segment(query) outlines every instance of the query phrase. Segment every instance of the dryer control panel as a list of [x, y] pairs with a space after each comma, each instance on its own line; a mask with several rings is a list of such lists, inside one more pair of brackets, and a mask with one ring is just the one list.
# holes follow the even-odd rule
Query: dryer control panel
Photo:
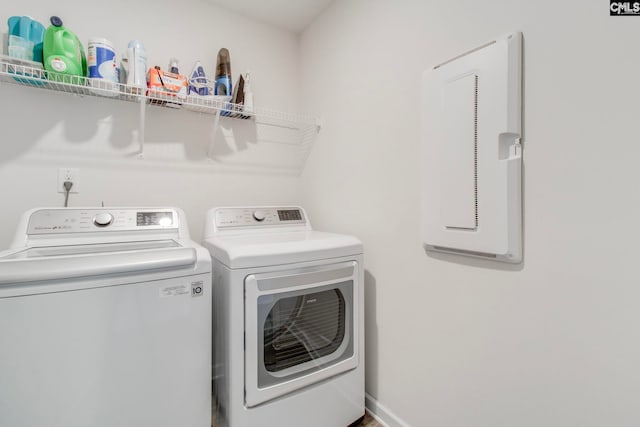
[[99, 208], [95, 209], [46, 209], [38, 210], [32, 213], [29, 220], [28, 231], [30, 235], [92, 232], [101, 231], [132, 231], [177, 229], [179, 225], [178, 215], [176, 211], [171, 209], [144, 209]]
[[303, 209], [296, 207], [249, 207], [247, 208], [221, 208], [216, 210], [215, 215], [215, 223], [218, 228], [239, 227], [256, 227], [265, 226], [307, 224]]

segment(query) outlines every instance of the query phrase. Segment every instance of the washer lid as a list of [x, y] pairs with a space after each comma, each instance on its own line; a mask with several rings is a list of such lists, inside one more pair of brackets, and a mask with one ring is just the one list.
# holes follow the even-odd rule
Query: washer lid
[[147, 242], [89, 245], [78, 245], [30, 248], [19, 251], [8, 251], [0, 253], [0, 285], [11, 285], [29, 282], [76, 279], [127, 274], [184, 269], [192, 271], [198, 267], [198, 254], [195, 247], [186, 247], [174, 241], [159, 241], [157, 242]]
[[302, 231], [273, 233], [258, 233], [218, 236], [212, 237], [205, 241], [205, 245], [214, 258], [231, 268], [244, 268], [269, 266], [303, 262], [354, 255], [362, 254], [363, 250], [362, 243], [356, 238], [352, 236], [306, 230]]

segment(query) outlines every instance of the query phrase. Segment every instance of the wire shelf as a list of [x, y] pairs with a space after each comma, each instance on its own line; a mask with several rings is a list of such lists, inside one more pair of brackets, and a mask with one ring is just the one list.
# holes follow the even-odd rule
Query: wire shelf
[[[123, 101], [140, 103], [140, 125], [141, 129], [140, 146], [140, 154], [142, 154], [144, 142], [145, 104], [176, 109], [183, 109], [204, 114], [215, 115], [213, 130], [215, 134], [220, 118], [252, 120], [257, 124], [287, 129], [296, 132], [296, 141], [292, 143], [301, 150], [302, 168], [321, 125], [318, 118], [311, 116], [284, 112], [262, 107], [247, 108], [243, 105], [230, 103], [230, 96], [218, 96], [184, 95], [166, 92], [155, 88], [138, 87], [104, 80], [56, 73], [43, 69], [41, 64], [30, 61], [0, 55], [0, 82], [16, 85], [83, 96], [102, 97]], [[215, 140], [210, 143], [208, 155], [212, 159]]]
[[36, 66], [30, 61], [2, 58], [0, 60], [0, 81], [7, 83], [35, 88], [67, 93], [84, 96], [97, 96], [108, 97], [132, 102], [140, 100], [141, 88], [128, 87], [101, 79], [91, 79], [80, 76], [73, 76], [50, 72]]
[[0, 81], [7, 83], [68, 93], [85, 96], [99, 96], [134, 102], [139, 101], [143, 98], [150, 104], [179, 108], [181, 107], [201, 113], [215, 114], [219, 111], [223, 117], [242, 118], [240, 119], [254, 118], [265, 121], [279, 121], [305, 125], [318, 125], [316, 117], [289, 113], [261, 107], [256, 107], [249, 109], [242, 105], [230, 103], [230, 97], [213, 95], [209, 96], [192, 95], [184, 96], [160, 91], [107, 81], [103, 79], [93, 79], [81, 76], [73, 76], [46, 71], [31, 61], [0, 56]]

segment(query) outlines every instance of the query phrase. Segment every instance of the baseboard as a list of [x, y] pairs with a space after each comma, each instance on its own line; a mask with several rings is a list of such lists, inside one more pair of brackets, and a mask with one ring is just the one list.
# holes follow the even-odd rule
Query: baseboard
[[374, 419], [385, 427], [410, 427], [409, 425], [389, 410], [388, 408], [381, 404], [375, 399], [367, 393], [365, 393], [365, 406], [367, 411]]
[[366, 414], [367, 414], [379, 424], [383, 427], [389, 427], [384, 421], [370, 410], [367, 408], [365, 408], [365, 410]]

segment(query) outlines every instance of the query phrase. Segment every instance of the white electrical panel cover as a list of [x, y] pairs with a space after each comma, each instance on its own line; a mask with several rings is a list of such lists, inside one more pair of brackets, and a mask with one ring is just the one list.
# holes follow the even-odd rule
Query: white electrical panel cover
[[423, 101], [422, 130], [422, 230], [425, 249], [516, 263], [522, 260], [521, 163], [521, 115], [522, 33], [512, 33], [451, 59], [424, 72], [422, 90]]

